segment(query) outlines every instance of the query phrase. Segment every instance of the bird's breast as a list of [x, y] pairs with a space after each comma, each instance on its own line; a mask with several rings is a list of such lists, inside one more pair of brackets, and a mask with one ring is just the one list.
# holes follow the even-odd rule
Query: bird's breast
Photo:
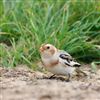
[[59, 58], [58, 60], [56, 56], [55, 58], [54, 56], [50, 58], [45, 59], [43, 58], [42, 57], [42, 61], [46, 68], [47, 67], [52, 67], [56, 66], [59, 62]]

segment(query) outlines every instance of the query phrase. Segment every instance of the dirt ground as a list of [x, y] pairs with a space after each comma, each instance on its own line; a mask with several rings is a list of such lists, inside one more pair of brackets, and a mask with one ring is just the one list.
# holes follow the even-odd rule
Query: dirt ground
[[87, 76], [74, 78], [69, 82], [67, 82], [63, 80], [60, 78], [48, 79], [46, 78], [48, 75], [41, 72], [35, 71], [30, 70], [28, 67], [20, 65], [20, 66], [17, 67], [13, 69], [8, 68], [10, 69], [0, 67], [0, 100], [100, 100], [100, 70], [96, 70], [98, 71], [95, 73], [91, 72], [91, 70], [90, 66], [86, 65], [83, 66], [83, 70], [87, 73]]

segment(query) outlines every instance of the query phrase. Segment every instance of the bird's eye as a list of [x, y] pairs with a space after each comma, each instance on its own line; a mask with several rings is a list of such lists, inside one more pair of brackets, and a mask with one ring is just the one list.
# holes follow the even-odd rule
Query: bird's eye
[[48, 49], [51, 47], [47, 46], [47, 50]]

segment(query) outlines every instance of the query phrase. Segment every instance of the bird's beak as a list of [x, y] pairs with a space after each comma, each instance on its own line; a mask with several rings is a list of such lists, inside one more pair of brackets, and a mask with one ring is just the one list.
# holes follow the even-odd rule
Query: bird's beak
[[42, 47], [40, 47], [39, 51], [42, 52], [44, 51], [44, 48]]

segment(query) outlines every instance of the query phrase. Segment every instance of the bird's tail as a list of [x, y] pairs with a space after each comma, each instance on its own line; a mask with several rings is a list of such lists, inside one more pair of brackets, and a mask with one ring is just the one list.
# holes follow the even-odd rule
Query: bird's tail
[[87, 74], [80, 69], [78, 68], [75, 69], [75, 70], [78, 76], [87, 76]]
[[77, 62], [73, 60], [70, 62], [71, 66], [76, 67], [75, 72], [76, 70], [77, 75], [87, 76], [88, 75], [84, 72], [80, 70], [82, 69], [78, 68], [79, 67], [82, 65]]
[[76, 67], [80, 67], [82, 65], [80, 64], [79, 63], [75, 61], [71, 61], [70, 64], [71, 66]]

